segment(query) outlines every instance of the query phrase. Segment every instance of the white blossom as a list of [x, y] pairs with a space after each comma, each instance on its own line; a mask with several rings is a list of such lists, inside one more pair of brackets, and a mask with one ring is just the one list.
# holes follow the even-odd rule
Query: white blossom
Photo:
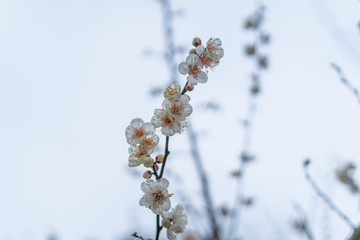
[[189, 105], [190, 98], [188, 95], [184, 94], [180, 96], [180, 98], [174, 101], [173, 101], [166, 99], [163, 102], [163, 109], [164, 109], [169, 113], [176, 118], [180, 118], [187, 117], [192, 113], [192, 108], [190, 104]]
[[164, 97], [169, 100], [176, 100], [180, 98], [181, 92], [181, 88], [179, 84], [175, 83], [168, 85], [164, 92]]
[[154, 115], [151, 120], [152, 125], [157, 128], [162, 127], [161, 130], [162, 133], [167, 136], [172, 136], [176, 133], [181, 133], [182, 131], [186, 126], [186, 122], [185, 118], [181, 117], [177, 118], [171, 115], [170, 113], [163, 109], [156, 109], [155, 108]]
[[144, 138], [140, 144], [146, 149], [152, 151], [150, 150], [155, 148], [154, 147], [159, 143], [159, 139], [158, 135], [154, 134], [150, 134], [148, 135]]
[[182, 233], [184, 230], [187, 223], [187, 217], [185, 213], [183, 211], [183, 205], [179, 204], [169, 212], [165, 212], [162, 214], [163, 220], [163, 226], [168, 229], [167, 230], [167, 235], [168, 239], [172, 240], [176, 240], [176, 234], [178, 233]]
[[126, 129], [125, 133], [127, 140], [127, 141], [130, 145], [134, 145], [139, 143], [149, 134], [151, 134], [155, 132], [155, 130], [151, 123], [144, 123], [144, 121], [142, 119], [138, 118], [134, 119], [133, 119], [130, 124]]
[[200, 45], [196, 47], [196, 53], [199, 57], [201, 67], [206, 66], [204, 67], [212, 69], [218, 65], [221, 58], [223, 57], [224, 53], [222, 46], [221, 48], [222, 43], [220, 39], [218, 38], [212, 39], [214, 38], [210, 38], [207, 43], [206, 49], [204, 46]]
[[180, 64], [178, 68], [180, 73], [184, 75], [189, 74], [187, 78], [188, 82], [189, 82], [194, 85], [195, 85], [199, 82], [200, 83], [204, 83], [207, 81], [208, 77], [206, 73], [201, 70], [201, 61], [198, 55], [194, 54], [189, 54], [185, 62], [180, 63]]
[[129, 167], [135, 167], [145, 163], [146, 161], [150, 156], [149, 156], [153, 151], [153, 149], [151, 148], [146, 148], [140, 144], [138, 144], [129, 147], [129, 153], [130, 155], [128, 161], [129, 161], [128, 164]]
[[170, 209], [171, 205], [169, 197], [173, 194], [169, 194], [167, 189], [169, 185], [169, 181], [164, 178], [162, 178], [157, 181], [151, 180], [147, 180], [141, 184], [141, 189], [144, 193], [144, 195], [140, 200], [139, 202], [140, 206], [144, 206], [152, 210], [154, 214], [159, 215], [161, 215], [164, 211], [168, 211]]

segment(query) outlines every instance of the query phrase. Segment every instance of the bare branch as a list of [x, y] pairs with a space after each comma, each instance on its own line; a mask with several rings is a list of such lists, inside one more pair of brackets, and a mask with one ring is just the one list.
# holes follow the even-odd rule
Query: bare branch
[[202, 191], [203, 198], [206, 205], [207, 214], [210, 220], [211, 227], [212, 231], [212, 240], [220, 240], [220, 229], [216, 219], [215, 211], [212, 199], [210, 192], [210, 186], [209, 188], [208, 178], [203, 165], [199, 150], [197, 136], [192, 127], [190, 121], [188, 121], [187, 131], [189, 138], [191, 148], [191, 152], [196, 168], [201, 183]]
[[331, 66], [333, 69], [338, 75], [341, 81], [353, 94], [356, 98], [360, 105], [360, 94], [357, 88], [355, 88], [352, 84], [345, 76], [342, 70], [337, 64], [333, 63], [331, 63]]
[[311, 161], [308, 159], [304, 161], [303, 168], [306, 179], [308, 181], [315, 192], [328, 206], [328, 207], [342, 219], [343, 219], [346, 224], [351, 228], [355, 230], [356, 228], [355, 226], [349, 218], [337, 207], [328, 195], [323, 192], [309, 174], [308, 167]]

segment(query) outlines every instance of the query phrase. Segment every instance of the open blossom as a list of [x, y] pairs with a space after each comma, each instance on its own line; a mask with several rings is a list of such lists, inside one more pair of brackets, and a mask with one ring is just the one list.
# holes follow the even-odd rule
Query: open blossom
[[181, 133], [182, 131], [186, 126], [186, 121], [184, 117], [177, 118], [170, 114], [170, 113], [163, 109], [155, 109], [154, 114], [154, 115], [151, 120], [151, 122], [155, 128], [157, 128], [162, 127], [161, 131], [164, 135], [168, 136], [172, 136], [176, 133]]
[[151, 150], [149, 149], [154, 149], [154, 148], [159, 142], [159, 137], [155, 134], [150, 134], [148, 135], [144, 138], [140, 144], [141, 145], [146, 149]]
[[134, 119], [133, 119], [130, 124], [126, 129], [125, 133], [127, 141], [130, 145], [134, 145], [139, 143], [149, 134], [151, 134], [155, 132], [155, 130], [151, 123], [144, 123], [144, 121], [142, 119], [138, 118]]
[[154, 214], [160, 215], [164, 212], [169, 210], [171, 206], [170, 200], [169, 198], [173, 194], [169, 194], [167, 189], [169, 185], [168, 179], [162, 178], [157, 181], [151, 180], [147, 180], [141, 184], [141, 189], [144, 193], [144, 195], [140, 200], [139, 202], [140, 206], [144, 206], [152, 210]]
[[189, 74], [187, 78], [188, 82], [192, 84], [192, 85], [196, 85], [199, 81], [199, 83], [203, 83], [207, 82], [208, 77], [206, 73], [201, 69], [201, 61], [198, 55], [194, 54], [189, 54], [185, 62], [180, 63], [179, 67], [178, 68], [179, 72], [184, 75]]
[[129, 161], [128, 164], [129, 167], [135, 167], [149, 162], [148, 158], [150, 158], [150, 154], [153, 152], [153, 148], [146, 148], [142, 145], [141, 144], [137, 144], [129, 147], [129, 153], [130, 155], [128, 161]]
[[173, 101], [166, 99], [163, 102], [163, 108], [169, 113], [173, 116], [177, 118], [180, 118], [189, 116], [192, 112], [192, 108], [190, 104], [189, 105], [190, 98], [189, 96], [184, 94], [178, 99], [174, 101]]
[[181, 88], [179, 84], [175, 83], [168, 85], [164, 92], [164, 97], [169, 100], [171, 101], [179, 99], [181, 94]]
[[187, 217], [185, 213], [183, 211], [183, 205], [179, 204], [169, 212], [164, 212], [162, 215], [163, 219], [162, 224], [166, 229], [167, 227], [167, 235], [168, 239], [173, 240], [177, 239], [176, 238], [176, 234], [178, 233], [182, 233], [184, 230], [187, 223]]
[[223, 57], [224, 53], [222, 46], [221, 48], [222, 43], [220, 39], [218, 38], [212, 39], [214, 38], [210, 38], [207, 43], [207, 46], [205, 47], [201, 45], [197, 46], [195, 51], [198, 56], [199, 56], [200, 62], [201, 67], [205, 66], [207, 69], [208, 67], [212, 69], [218, 65], [219, 64], [219, 60]]

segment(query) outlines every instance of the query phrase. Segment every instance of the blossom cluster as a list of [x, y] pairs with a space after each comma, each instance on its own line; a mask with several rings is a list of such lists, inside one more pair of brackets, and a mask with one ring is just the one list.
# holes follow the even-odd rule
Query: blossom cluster
[[[151, 122], [145, 122], [139, 118], [133, 119], [125, 132], [127, 143], [130, 145], [129, 150], [128, 167], [136, 167], [141, 165], [152, 170], [146, 170], [143, 176], [147, 180], [141, 184], [141, 189], [144, 194], [139, 201], [139, 205], [149, 208], [156, 215], [158, 220], [160, 216], [162, 217], [161, 226], [157, 226], [156, 240], [158, 240], [159, 233], [163, 227], [167, 229], [167, 238], [171, 240], [175, 240], [178, 233], [183, 233], [187, 222], [187, 217], [181, 204], [170, 210], [171, 206], [170, 196], [174, 195], [168, 192], [169, 181], [162, 177], [164, 171], [165, 163], [170, 152], [168, 150], [168, 143], [169, 137], [182, 132], [186, 126], [186, 118], [192, 113], [193, 109], [189, 103], [190, 97], [184, 93], [193, 90], [197, 82], [204, 83], [207, 81], [207, 68], [214, 69], [218, 64], [224, 53], [221, 47], [221, 40], [217, 38], [208, 40], [206, 47], [202, 46], [200, 38], [194, 38], [193, 43], [194, 49], [190, 50], [186, 62], [182, 62], [179, 66], [179, 72], [184, 75], [188, 74], [187, 83], [182, 91], [179, 84], [175, 83], [168, 85], [164, 92], [164, 99], [162, 103], [162, 108], [155, 109]], [[154, 159], [150, 156], [154, 151], [155, 146], [159, 143], [159, 136], [155, 135], [156, 128], [161, 128], [161, 132], [166, 136], [165, 154], [158, 154]], [[160, 174], [158, 172], [160, 163], [162, 164]], [[143, 238], [134, 235], [136, 240]], [[155, 176], [155, 180], [151, 180], [152, 176]]]
[[188, 95], [180, 93], [180, 85], [175, 83], [169, 85], [164, 92], [165, 99], [162, 104], [162, 109], [155, 109], [151, 122], [155, 128], [161, 127], [161, 131], [164, 135], [168, 136], [172, 136], [176, 133], [181, 133], [186, 126], [186, 119], [192, 112], [192, 108], [190, 104], [189, 105], [190, 98]]
[[153, 167], [154, 163], [153, 159], [149, 155], [154, 151], [154, 147], [159, 143], [159, 137], [155, 133], [155, 129], [150, 122], [145, 123], [141, 118], [137, 118], [132, 120], [130, 124], [126, 129], [125, 133], [127, 141], [130, 145], [129, 150], [130, 155], [128, 161], [128, 167], [134, 167], [138, 166], [142, 164], [146, 167]]
[[[203, 83], [207, 82], [208, 78], [207, 73], [207, 68], [213, 69], [219, 64], [220, 60], [224, 55], [224, 51], [222, 47], [221, 48], [222, 43], [219, 38], [210, 38], [207, 43], [205, 48], [202, 44], [202, 42], [200, 38], [197, 37], [193, 39], [193, 44], [194, 48], [190, 50], [185, 62], [182, 62], [179, 66], [179, 72], [184, 75], [188, 74], [187, 79], [187, 91], [191, 91], [197, 83]], [[205, 68], [205, 71], [202, 69]]]

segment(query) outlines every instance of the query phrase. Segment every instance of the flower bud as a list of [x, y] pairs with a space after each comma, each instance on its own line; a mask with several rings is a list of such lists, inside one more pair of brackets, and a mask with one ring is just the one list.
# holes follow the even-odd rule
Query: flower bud
[[143, 175], [143, 178], [148, 179], [150, 179], [152, 175], [152, 172], [150, 171], [145, 171]]
[[190, 50], [189, 53], [190, 54], [196, 54], [196, 48], [195, 50], [194, 48]]
[[166, 228], [169, 228], [171, 224], [171, 223], [170, 219], [166, 218], [163, 218], [162, 221], [162, 226]]
[[197, 37], [195, 37], [192, 42], [192, 45], [196, 47], [202, 44], [201, 39]]
[[156, 163], [162, 163], [164, 158], [164, 155], [162, 154], [158, 154], [155, 159]]
[[153, 159], [150, 157], [146, 157], [144, 160], [144, 166], [147, 167], [152, 167], [154, 163]]
[[186, 88], [186, 90], [190, 92], [191, 91], [194, 89], [194, 86], [187, 85]]

